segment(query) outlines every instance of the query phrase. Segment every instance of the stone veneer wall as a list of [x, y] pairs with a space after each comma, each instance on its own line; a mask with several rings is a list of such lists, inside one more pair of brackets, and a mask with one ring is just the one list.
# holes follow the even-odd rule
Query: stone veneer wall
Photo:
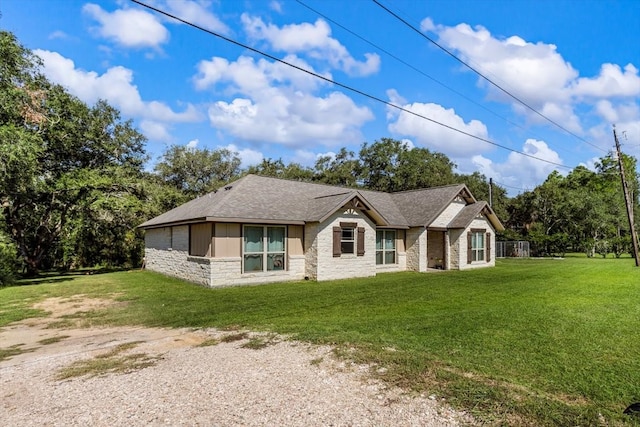
[[[460, 262], [459, 269], [463, 270], [470, 269], [495, 266], [495, 231], [488, 220], [483, 217], [478, 217], [472, 221], [470, 225], [463, 232], [462, 230], [458, 239], [459, 256]], [[485, 229], [487, 233], [491, 233], [491, 257], [490, 262], [482, 261], [478, 261], [470, 263], [467, 263], [467, 233], [473, 229]]]
[[427, 271], [427, 230], [423, 227], [413, 227], [406, 231], [406, 270], [412, 271], [423, 272]]
[[[375, 249], [375, 225], [368, 217], [358, 212], [346, 213], [340, 210], [318, 226], [314, 242], [310, 242], [309, 247], [316, 249], [316, 280], [330, 280], [357, 277], [376, 276]], [[333, 226], [340, 226], [340, 222], [356, 222], [358, 227], [365, 227], [365, 253], [362, 257], [355, 254], [343, 254], [339, 257], [333, 257]]]
[[303, 280], [305, 276], [305, 259], [304, 255], [288, 256], [288, 269], [284, 271], [242, 273], [242, 257], [211, 258], [188, 255], [189, 233], [189, 226], [176, 226], [145, 230], [145, 260], [147, 269], [202, 285], [214, 287], [232, 286], [246, 284], [253, 284], [294, 280]]
[[318, 233], [319, 223], [307, 223], [304, 228], [304, 237], [305, 269], [305, 273], [306, 277], [313, 280], [317, 280], [318, 251]]
[[168, 227], [145, 230], [145, 263], [147, 269], [182, 279], [202, 285], [209, 286], [211, 274], [211, 267], [206, 258], [188, 256], [189, 234], [189, 225]]

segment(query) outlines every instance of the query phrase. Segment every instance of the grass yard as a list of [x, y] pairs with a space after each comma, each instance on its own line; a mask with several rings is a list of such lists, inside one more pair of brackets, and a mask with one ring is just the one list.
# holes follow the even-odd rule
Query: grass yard
[[150, 326], [244, 328], [288, 334], [302, 340], [335, 345], [339, 355], [374, 364], [374, 374], [391, 383], [446, 398], [453, 406], [464, 408], [491, 425], [632, 425], [640, 420], [621, 414], [626, 406], [640, 399], [640, 271], [629, 258], [617, 259], [568, 258], [561, 260], [499, 260], [496, 268], [462, 272], [382, 274], [375, 278], [322, 282], [302, 282], [210, 290], [149, 272], [134, 271], [91, 275], [52, 276], [0, 290], [0, 327], [18, 319], [42, 315], [30, 305], [47, 297], [83, 294], [94, 297], [115, 297], [128, 303], [112, 308], [78, 315], [92, 324], [141, 324]]

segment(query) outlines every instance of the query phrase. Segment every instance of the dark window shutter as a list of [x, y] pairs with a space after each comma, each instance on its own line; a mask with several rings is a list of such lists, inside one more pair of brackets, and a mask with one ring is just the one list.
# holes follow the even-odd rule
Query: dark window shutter
[[363, 227], [358, 227], [357, 230], [357, 256], [363, 256], [365, 253], [365, 238], [364, 240], [365, 228]]
[[486, 262], [490, 262], [491, 260], [491, 233], [486, 233], [486, 243], [485, 247], [486, 255]]
[[341, 253], [341, 238], [342, 234], [341, 229], [340, 227], [333, 227], [333, 257], [340, 257]]
[[467, 262], [468, 264], [472, 263], [472, 234], [470, 231], [467, 235]]

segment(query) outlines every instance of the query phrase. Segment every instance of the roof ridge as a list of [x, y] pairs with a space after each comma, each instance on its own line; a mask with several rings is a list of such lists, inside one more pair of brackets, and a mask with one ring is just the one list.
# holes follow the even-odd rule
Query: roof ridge
[[463, 183], [459, 183], [457, 184], [449, 184], [440, 186], [430, 187], [419, 188], [417, 189], [405, 190], [394, 192], [386, 193], [389, 194], [398, 194], [414, 192], [430, 190], [438, 189], [442, 189], [452, 187], [460, 187], [467, 186]]

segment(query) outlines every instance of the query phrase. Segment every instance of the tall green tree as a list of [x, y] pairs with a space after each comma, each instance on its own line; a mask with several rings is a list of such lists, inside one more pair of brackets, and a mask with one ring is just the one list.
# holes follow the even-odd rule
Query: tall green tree
[[359, 159], [355, 158], [355, 153], [343, 147], [335, 156], [331, 156], [327, 155], [319, 157], [316, 161], [314, 169], [314, 180], [327, 184], [356, 188], [359, 183], [359, 172], [361, 168]]
[[240, 165], [241, 161], [237, 153], [227, 149], [212, 150], [173, 145], [164, 152], [162, 159], [155, 167], [155, 172], [165, 181], [192, 198], [210, 192], [224, 184], [238, 177], [240, 173]]
[[383, 138], [371, 144], [363, 143], [359, 155], [360, 167], [358, 171], [364, 187], [369, 189], [388, 192], [393, 192], [451, 184], [455, 181], [453, 171], [454, 165], [446, 155], [439, 153], [433, 153], [425, 148], [410, 148], [404, 142], [389, 138]]
[[145, 138], [132, 127], [132, 122], [121, 122], [118, 111], [101, 100], [91, 108], [59, 86], [49, 83], [39, 71], [39, 60], [10, 33], [0, 32], [0, 124], [0, 201], [6, 233], [16, 246], [29, 272], [53, 266], [60, 252], [61, 240], [70, 227], [82, 217], [86, 207], [107, 194], [115, 196], [135, 193], [142, 167], [146, 159], [143, 148]]

